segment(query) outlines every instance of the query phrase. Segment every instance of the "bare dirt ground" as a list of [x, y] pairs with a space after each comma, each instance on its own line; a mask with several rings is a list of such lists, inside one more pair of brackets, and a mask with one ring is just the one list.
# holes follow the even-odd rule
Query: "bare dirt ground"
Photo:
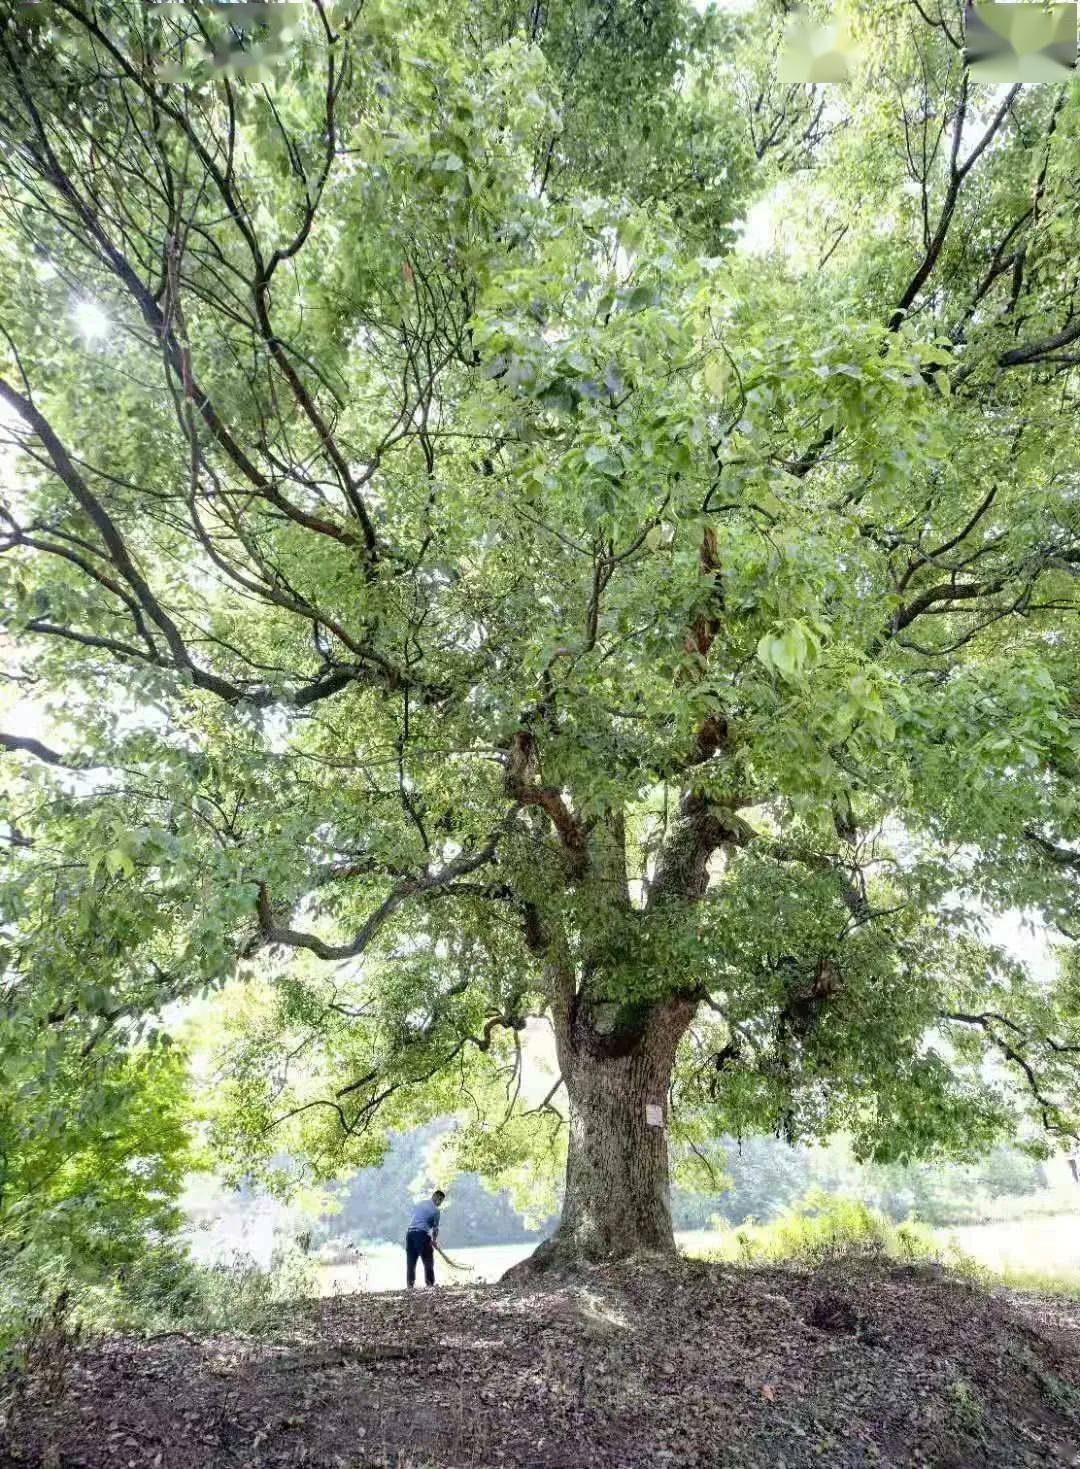
[[934, 1270], [847, 1261], [816, 1272], [745, 1270], [685, 1260], [596, 1267], [569, 1278], [312, 1300], [283, 1311], [271, 1338], [111, 1338], [80, 1350], [58, 1377], [25, 1381], [0, 1430], [0, 1467], [53, 1469], [248, 1469], [303, 1465], [329, 1469], [687, 1469], [705, 1466], [799, 1469], [803, 1466], [1080, 1466], [1080, 1302], [983, 1290]]

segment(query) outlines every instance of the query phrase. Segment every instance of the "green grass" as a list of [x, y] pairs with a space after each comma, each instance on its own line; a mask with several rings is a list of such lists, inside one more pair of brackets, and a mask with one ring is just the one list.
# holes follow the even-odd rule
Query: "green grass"
[[983, 1267], [990, 1282], [1004, 1285], [1016, 1290], [1044, 1294], [1057, 1294], [1080, 1300], [1080, 1274], [1057, 1271], [1004, 1267], [993, 1269]]
[[1027, 1220], [1042, 1216], [1074, 1214], [1080, 1209], [1080, 1189], [1070, 1180], [1028, 1194], [1004, 1195], [994, 1198], [976, 1197], [968, 1201], [951, 1200], [950, 1204], [958, 1210], [954, 1218], [944, 1218], [938, 1227], [948, 1229]]
[[1018, 1288], [1061, 1291], [1080, 1295], [1080, 1213], [1041, 1215], [938, 1231], [951, 1245], [986, 1268], [994, 1279]]
[[941, 1264], [988, 1284], [1080, 1297], [1080, 1214], [1042, 1215], [940, 1231], [917, 1223], [895, 1224], [882, 1214], [857, 1200], [816, 1192], [770, 1224], [720, 1228], [712, 1232], [698, 1232], [679, 1241], [685, 1253], [712, 1260], [750, 1265], [793, 1264], [810, 1267], [850, 1255], [878, 1256], [906, 1263], [923, 1261]]
[[[904, 1263], [933, 1261], [987, 1282], [1020, 1289], [1080, 1296], [1080, 1213], [1033, 1216], [940, 1230], [913, 1223], [895, 1224], [868, 1206], [843, 1196], [817, 1194], [772, 1223], [682, 1232], [676, 1238], [685, 1255], [730, 1263], [761, 1264], [795, 1263], [810, 1266], [847, 1255], [883, 1256]], [[320, 1294], [328, 1295], [367, 1290], [397, 1290], [404, 1285], [404, 1250], [396, 1244], [362, 1246], [358, 1262], [315, 1266]], [[447, 1242], [449, 1256], [473, 1269], [461, 1275], [436, 1262], [437, 1278], [441, 1285], [492, 1282], [535, 1249], [534, 1243], [477, 1247]]]
[[856, 1199], [815, 1191], [809, 1192], [801, 1203], [766, 1225], [750, 1224], [717, 1229], [704, 1247], [691, 1251], [706, 1259], [749, 1265], [793, 1263], [812, 1267], [838, 1257], [859, 1254], [888, 1257], [903, 1261], [940, 1259], [942, 1247], [927, 1227], [911, 1223], [893, 1224], [885, 1215]]

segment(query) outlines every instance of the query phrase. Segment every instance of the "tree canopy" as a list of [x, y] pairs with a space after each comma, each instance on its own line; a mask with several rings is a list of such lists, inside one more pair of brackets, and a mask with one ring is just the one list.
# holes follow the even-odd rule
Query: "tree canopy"
[[[1050, 1140], [1076, 1134], [1080, 702], [1077, 656], [1080, 121], [1077, 85], [981, 86], [963, 68], [961, 6], [949, 0], [852, 0], [847, 13], [861, 56], [844, 87], [791, 86], [776, 77], [786, 6], [699, 12], [680, 0], [540, 4], [327, 0], [231, 25], [220, 8], [61, 1], [7, 9], [0, 38], [0, 394], [9, 470], [0, 505], [0, 576], [9, 690], [44, 716], [38, 733], [4, 733], [3, 1024], [33, 1038], [29, 1053], [130, 1052], [167, 1007], [239, 980], [219, 1141], [243, 1164], [291, 1146], [325, 1172], [378, 1159], [387, 1128], [463, 1110], [459, 1158], [506, 1180], [570, 1145], [567, 1227], [579, 1246], [602, 1251], [668, 1239], [666, 1133], [693, 1149], [719, 1132], [811, 1138], [846, 1129], [861, 1154], [886, 1159], [982, 1145], [1033, 1126]], [[980, 930], [982, 914], [1035, 912], [1067, 950], [1055, 978], [1033, 974]], [[521, 1035], [533, 1015], [553, 1022], [563, 1079], [541, 1103], [521, 1100]], [[651, 1203], [620, 1235], [602, 1200], [629, 1187]]]

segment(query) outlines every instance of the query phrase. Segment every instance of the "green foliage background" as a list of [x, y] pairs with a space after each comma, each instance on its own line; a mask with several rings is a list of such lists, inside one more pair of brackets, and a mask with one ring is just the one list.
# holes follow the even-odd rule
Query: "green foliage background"
[[[172, 1204], [200, 1123], [230, 1177], [274, 1176], [285, 1153], [321, 1180], [380, 1162], [391, 1132], [463, 1113], [440, 1167], [475, 1169], [541, 1217], [551, 1208], [567, 1140], [567, 1098], [522, 1099], [522, 1032], [540, 1014], [604, 1047], [639, 1041], [651, 1016], [688, 1015], [669, 1094], [679, 1160], [721, 1136], [850, 1137], [856, 1158], [890, 1166], [1020, 1138], [1046, 1148], [1075, 1137], [1080, 1020], [1077, 377], [1079, 82], [1000, 95], [965, 79], [951, 1], [854, 0], [846, 7], [865, 59], [836, 96], [782, 85], [776, 75], [783, 6], [704, 14], [676, 0], [600, 4], [316, 3], [304, 8], [281, 57], [199, 9], [59, 3], [1, 13], [0, 428], [13, 472], [0, 504], [5, 706], [39, 732], [0, 737], [0, 1247], [15, 1261], [41, 1250], [103, 1277], [173, 1228]], [[1032, 912], [1061, 946], [1053, 974], [1037, 975], [985, 936], [983, 913]], [[194, 1100], [169, 1034], [192, 1006], [209, 1006], [213, 1059]], [[781, 219], [777, 249], [735, 248], [740, 222], [757, 204]], [[88, 302], [110, 323], [100, 338], [77, 327]]]

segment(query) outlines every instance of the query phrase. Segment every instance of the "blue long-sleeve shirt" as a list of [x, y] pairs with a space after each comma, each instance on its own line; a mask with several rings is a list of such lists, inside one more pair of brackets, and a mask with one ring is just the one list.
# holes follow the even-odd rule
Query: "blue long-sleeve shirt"
[[422, 1231], [434, 1237], [438, 1230], [440, 1219], [440, 1210], [431, 1199], [427, 1199], [419, 1202], [415, 1205], [409, 1227], [409, 1231]]

